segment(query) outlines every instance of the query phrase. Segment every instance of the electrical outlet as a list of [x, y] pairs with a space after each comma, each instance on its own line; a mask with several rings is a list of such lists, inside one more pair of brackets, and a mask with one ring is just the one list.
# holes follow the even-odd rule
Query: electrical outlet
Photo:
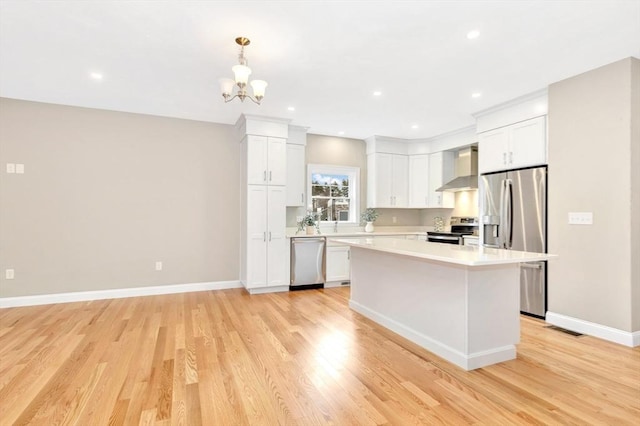
[[16, 164], [15, 167], [15, 173], [18, 174], [24, 174], [25, 170], [24, 164]]
[[5, 277], [7, 280], [11, 280], [15, 278], [15, 273], [14, 269], [6, 269], [5, 272]]
[[11, 174], [15, 173], [16, 171], [16, 165], [13, 163], [7, 163], [6, 166], [6, 173]]
[[568, 223], [578, 225], [593, 225], [593, 212], [568, 212]]
[[157, 271], [161, 271], [163, 269], [163, 265], [161, 261], [156, 261], [155, 264], [155, 270]]

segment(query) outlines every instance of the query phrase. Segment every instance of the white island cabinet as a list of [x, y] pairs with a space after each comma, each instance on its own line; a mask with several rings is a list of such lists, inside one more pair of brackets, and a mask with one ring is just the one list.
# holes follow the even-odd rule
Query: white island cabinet
[[520, 263], [551, 259], [553, 255], [476, 247], [426, 243], [403, 239], [381, 239], [355, 238], [351, 239], [336, 239], [335, 242], [351, 246], [351, 288], [349, 307], [465, 370], [471, 370], [515, 358], [520, 334], [519, 311]]

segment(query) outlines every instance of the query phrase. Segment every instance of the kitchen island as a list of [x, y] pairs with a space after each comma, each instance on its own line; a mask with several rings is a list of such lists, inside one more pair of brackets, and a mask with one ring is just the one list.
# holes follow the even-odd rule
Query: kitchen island
[[431, 243], [401, 239], [342, 238], [332, 240], [351, 247], [351, 285], [350, 308], [466, 370], [471, 370], [515, 358], [520, 334], [519, 311], [520, 263], [545, 260], [555, 257], [554, 255], [478, 247]]

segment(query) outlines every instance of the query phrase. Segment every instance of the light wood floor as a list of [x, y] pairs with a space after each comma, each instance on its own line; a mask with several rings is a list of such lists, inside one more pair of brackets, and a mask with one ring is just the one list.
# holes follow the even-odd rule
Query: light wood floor
[[138, 424], [227, 425], [260, 424], [338, 425], [367, 424], [602, 424], [640, 424], [640, 348], [628, 348], [586, 336], [575, 337], [545, 327], [544, 322], [522, 317], [522, 336], [517, 359], [467, 373], [375, 324], [347, 308], [349, 288], [332, 289], [250, 296], [242, 290], [230, 290], [5, 309], [0, 310], [0, 424], [134, 425]]

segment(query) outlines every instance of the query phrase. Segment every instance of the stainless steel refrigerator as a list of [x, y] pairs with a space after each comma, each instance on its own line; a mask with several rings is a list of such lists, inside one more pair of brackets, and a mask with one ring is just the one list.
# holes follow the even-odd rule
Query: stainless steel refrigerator
[[[547, 166], [483, 174], [479, 182], [480, 202], [481, 238], [483, 246], [541, 253], [546, 253], [546, 223], [547, 209], [546, 202]], [[546, 262], [521, 263], [520, 286], [520, 300], [521, 312], [535, 316], [544, 318], [546, 311]]]

